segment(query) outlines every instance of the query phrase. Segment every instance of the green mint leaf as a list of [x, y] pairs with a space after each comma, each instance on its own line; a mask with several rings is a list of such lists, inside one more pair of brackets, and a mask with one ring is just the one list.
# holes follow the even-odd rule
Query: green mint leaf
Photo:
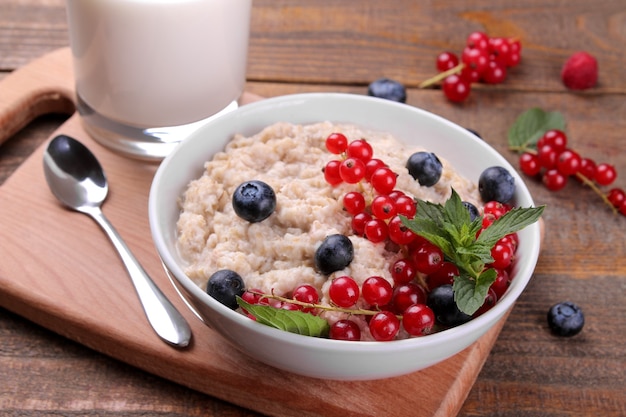
[[547, 130], [554, 129], [565, 130], [565, 120], [561, 113], [557, 112], [547, 112], [539, 108], [531, 108], [520, 115], [509, 129], [508, 134], [509, 147], [514, 150], [521, 151], [534, 147], [539, 139]]
[[468, 211], [457, 192], [453, 188], [451, 196], [443, 205], [417, 199], [417, 212], [413, 219], [402, 218], [403, 225], [440, 248], [447, 259], [458, 267], [461, 276], [454, 280], [455, 301], [460, 310], [471, 315], [483, 304], [489, 288], [496, 276], [495, 270], [485, 270], [485, 266], [493, 262], [491, 250], [497, 241], [508, 234], [516, 232], [537, 221], [543, 213], [545, 207], [529, 208], [515, 208], [495, 221], [476, 237], [482, 226], [482, 217], [471, 221]]
[[466, 224], [470, 224], [470, 217], [469, 212], [464, 206], [460, 197], [456, 191], [452, 188], [450, 198], [445, 202], [444, 209], [445, 220], [451, 224], [457, 227]]
[[286, 310], [273, 307], [266, 305], [253, 305], [245, 301], [237, 296], [237, 302], [240, 307], [256, 318], [257, 322], [282, 330], [302, 335], [317, 337], [328, 337], [329, 325], [325, 319], [311, 314], [296, 310]]
[[516, 232], [537, 221], [541, 216], [546, 206], [541, 206], [534, 208], [515, 208], [511, 210], [504, 215], [497, 219], [479, 235], [477, 242], [481, 243], [487, 246], [492, 247], [498, 240], [507, 235]]
[[453, 286], [455, 297], [455, 301], [459, 310], [469, 315], [474, 314], [483, 304], [487, 295], [489, 288], [496, 278], [497, 274], [494, 269], [488, 269], [480, 274], [475, 280], [465, 274], [455, 278]]

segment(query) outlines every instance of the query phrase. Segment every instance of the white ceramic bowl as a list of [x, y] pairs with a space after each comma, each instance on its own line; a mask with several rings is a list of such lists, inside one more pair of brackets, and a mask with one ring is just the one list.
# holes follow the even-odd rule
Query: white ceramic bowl
[[495, 165], [506, 167], [516, 179], [515, 204], [526, 207], [534, 205], [528, 189], [513, 167], [490, 146], [465, 129], [431, 113], [407, 105], [360, 95], [318, 93], [277, 97], [246, 105], [207, 124], [185, 140], [163, 161], [155, 175], [149, 196], [149, 219], [154, 242], [168, 274], [190, 308], [209, 326], [231, 341], [233, 345], [250, 356], [277, 368], [312, 377], [342, 380], [363, 380], [390, 377], [410, 373], [435, 364], [454, 355], [473, 343], [502, 318], [525, 288], [533, 272], [539, 254], [540, 232], [537, 222], [519, 233], [520, 242], [512, 283], [507, 292], [492, 309], [474, 320], [457, 327], [424, 337], [388, 342], [353, 342], [316, 338], [289, 333], [260, 324], [224, 306], [209, 296], [184, 274], [176, 247], [176, 222], [180, 212], [177, 202], [189, 182], [203, 174], [203, 164], [225, 145], [235, 133], [251, 135], [276, 122], [282, 121], [303, 124], [325, 121], [352, 123], [365, 128], [393, 133], [398, 139], [408, 142], [419, 140], [420, 145], [450, 161], [462, 175], [476, 180], [485, 168]]

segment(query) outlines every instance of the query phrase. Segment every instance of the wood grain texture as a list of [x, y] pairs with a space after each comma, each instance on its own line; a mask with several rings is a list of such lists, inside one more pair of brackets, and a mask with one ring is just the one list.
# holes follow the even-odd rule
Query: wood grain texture
[[[432, 75], [434, 55], [444, 49], [458, 51], [468, 30], [481, 29], [497, 34], [521, 36], [524, 44], [523, 62], [502, 86], [476, 89], [464, 105], [449, 105], [437, 90], [409, 90], [409, 103], [430, 110], [480, 132], [486, 140], [514, 162], [515, 156], [506, 152], [506, 132], [515, 116], [533, 105], [563, 112], [568, 122], [568, 132], [576, 148], [593, 157], [614, 163], [620, 173], [617, 185], [624, 188], [626, 143], [624, 139], [626, 64], [624, 53], [626, 11], [622, 0], [594, 2], [579, 0], [563, 1], [412, 1], [376, 2], [350, 1], [254, 0], [254, 6], [247, 90], [265, 96], [312, 91], [343, 91], [365, 94], [367, 83], [384, 74], [412, 85]], [[618, 318], [625, 317], [624, 218], [613, 216], [590, 191], [573, 183], [558, 193], [548, 193], [538, 183], [528, 181], [536, 202], [549, 204], [546, 216], [550, 230], [536, 274], [514, 309], [458, 416], [626, 416], [626, 400], [622, 392], [626, 383], [626, 323]], [[258, 414], [186, 388], [110, 358], [42, 328], [21, 317], [0, 308], [0, 414], [10, 416], [77, 415], [253, 416]], [[0, 79], [35, 59], [67, 44], [63, 0], [3, 0], [0, 4]], [[0, 146], [0, 184], [65, 120], [64, 115], [38, 118]], [[597, 56], [601, 65], [599, 88], [578, 95], [565, 91], [557, 78], [565, 56], [582, 48]], [[567, 299], [580, 303], [588, 319], [582, 334], [572, 339], [558, 339], [548, 333], [544, 316], [550, 304]]]

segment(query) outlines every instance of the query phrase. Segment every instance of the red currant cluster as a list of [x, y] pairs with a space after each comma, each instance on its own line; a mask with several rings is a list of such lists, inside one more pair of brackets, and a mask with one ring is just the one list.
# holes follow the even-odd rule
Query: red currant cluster
[[[342, 133], [333, 133], [326, 139], [326, 147], [333, 154], [342, 155], [342, 159], [332, 160], [325, 166], [324, 173], [327, 182], [334, 186], [342, 183], [355, 184], [370, 183], [373, 194], [367, 198], [363, 191], [368, 187], [359, 187], [359, 191], [349, 191], [342, 198], [344, 208], [352, 217], [352, 227], [355, 234], [375, 243], [390, 242], [400, 247], [399, 251], [407, 255], [393, 263], [390, 271], [394, 286], [381, 277], [370, 277], [364, 281], [361, 292], [366, 303], [379, 310], [369, 321], [370, 334], [377, 340], [392, 340], [402, 325], [409, 334], [415, 336], [429, 333], [435, 321], [429, 319], [432, 311], [426, 304], [428, 292], [441, 285], [451, 285], [455, 276], [459, 276], [459, 270], [454, 264], [446, 261], [440, 248], [405, 227], [400, 218], [401, 214], [410, 219], [414, 217], [417, 209], [414, 199], [395, 187], [397, 175], [381, 160], [374, 158], [372, 147], [363, 139], [349, 142]], [[517, 234], [511, 234], [501, 239], [492, 249], [493, 264], [488, 266], [497, 270], [498, 277], [492, 286], [485, 303], [476, 315], [482, 314], [492, 306], [509, 286], [509, 271], [518, 243]], [[358, 284], [350, 277], [339, 277], [332, 281], [329, 293], [332, 302], [341, 307], [351, 307], [357, 302], [359, 295]], [[495, 201], [486, 203], [483, 210], [483, 229], [510, 210], [510, 206]], [[358, 333], [346, 323], [335, 323], [333, 327], [338, 326], [353, 336]], [[331, 337], [348, 337], [337, 335], [331, 327]], [[395, 315], [402, 317], [401, 323]]]
[[567, 147], [567, 135], [561, 130], [552, 129], [547, 131], [538, 141], [535, 149], [527, 149], [520, 156], [519, 162], [520, 170], [528, 176], [541, 176], [542, 182], [548, 190], [553, 191], [561, 190], [566, 186], [569, 177], [573, 177], [580, 182], [589, 186], [600, 195], [607, 204], [623, 215], [626, 215], [626, 192], [619, 188], [614, 188], [606, 193], [599, 188], [613, 184], [617, 176], [617, 172], [614, 166], [608, 163], [597, 163], [592, 159], [583, 157], [577, 152]]
[[426, 87], [443, 80], [442, 89], [446, 97], [453, 102], [462, 102], [469, 96], [472, 84], [480, 82], [488, 84], [498, 84], [505, 81], [509, 68], [515, 67], [521, 60], [521, 42], [516, 38], [490, 37], [485, 33], [477, 31], [468, 35], [465, 46], [460, 56], [448, 51], [443, 52], [437, 56], [436, 63], [437, 69], [440, 73], [436, 76], [422, 83], [419, 87]]

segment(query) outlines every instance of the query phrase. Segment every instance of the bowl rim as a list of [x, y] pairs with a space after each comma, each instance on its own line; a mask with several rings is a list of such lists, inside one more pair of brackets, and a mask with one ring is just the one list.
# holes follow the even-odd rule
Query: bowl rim
[[[502, 165], [510, 171], [516, 181], [516, 198], [525, 200], [525, 206], [534, 206], [534, 202], [526, 185], [521, 177], [505, 158], [487, 143], [466, 129], [445, 118], [415, 106], [362, 95], [346, 93], [299, 93], [268, 98], [244, 105], [233, 111], [210, 121], [185, 139], [162, 161], [155, 174], [150, 189], [148, 206], [150, 226], [154, 243], [163, 264], [171, 274], [184, 288], [220, 314], [242, 326], [254, 333], [280, 338], [281, 342], [308, 348], [352, 351], [356, 348], [363, 352], [412, 350], [417, 345], [425, 347], [432, 346], [477, 332], [485, 332], [512, 307], [531, 279], [539, 254], [540, 228], [537, 221], [519, 232], [524, 234], [524, 238], [537, 244], [527, 245], [528, 253], [523, 254], [527, 260], [524, 264], [516, 266], [515, 275], [517, 283], [510, 286], [505, 294], [490, 310], [464, 324], [425, 336], [385, 342], [371, 341], [343, 341], [299, 335], [270, 327], [256, 322], [214, 300], [187, 276], [168, 248], [165, 238], [167, 232], [162, 229], [158, 219], [159, 197], [165, 192], [161, 186], [165, 176], [175, 165], [190, 145], [206, 132], [216, 127], [230, 123], [236, 124], [250, 115], [261, 114], [265, 111], [296, 105], [307, 105], [311, 103], [340, 102], [346, 105], [359, 102], [379, 106], [388, 106], [396, 111], [412, 112], [423, 117], [427, 117], [456, 131], [482, 148], [496, 154]], [[176, 200], [183, 194], [184, 188], [176, 196]], [[203, 167], [198, 167], [199, 176]]]

